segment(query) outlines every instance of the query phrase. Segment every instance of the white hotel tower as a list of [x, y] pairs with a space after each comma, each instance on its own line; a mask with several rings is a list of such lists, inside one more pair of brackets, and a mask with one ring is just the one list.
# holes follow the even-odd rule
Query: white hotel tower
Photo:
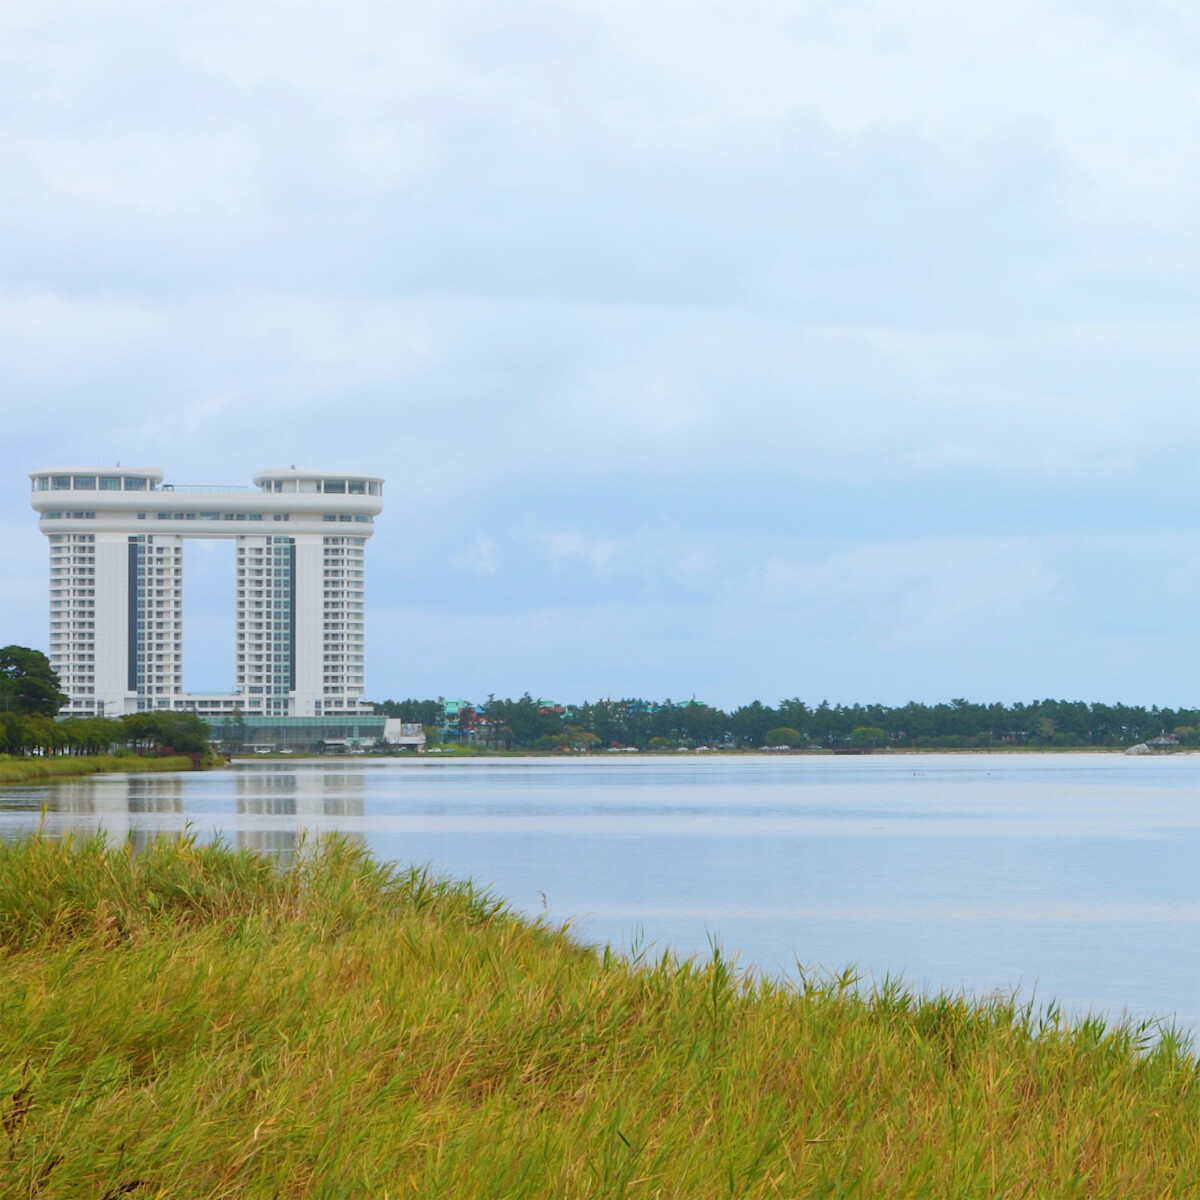
[[[32, 504], [50, 541], [50, 656], [73, 715], [114, 715], [156, 709], [187, 710], [210, 716], [241, 710], [248, 716], [303, 717], [355, 716], [372, 712], [364, 697], [364, 549], [382, 505], [381, 477], [293, 469], [259, 471], [251, 488], [163, 484], [163, 472], [154, 468], [59, 467], [32, 473]], [[237, 540], [235, 693], [187, 694], [183, 686], [183, 541], [195, 537]]]

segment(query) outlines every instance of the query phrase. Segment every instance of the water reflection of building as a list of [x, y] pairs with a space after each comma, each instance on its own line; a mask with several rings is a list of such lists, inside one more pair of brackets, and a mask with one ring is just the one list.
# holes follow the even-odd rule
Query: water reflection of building
[[364, 812], [365, 776], [361, 771], [356, 773], [323, 773], [321, 778], [324, 789], [323, 810], [326, 816], [335, 816], [360, 817]]
[[184, 780], [180, 775], [153, 776], [132, 774], [126, 777], [127, 791], [127, 808], [130, 813], [183, 813]]
[[[184, 777], [177, 774], [112, 774], [62, 781], [47, 796], [47, 809], [58, 816], [57, 825], [87, 833], [102, 829], [113, 843], [131, 839], [136, 847], [157, 834], [183, 828], [184, 794]], [[141, 820], [146, 816], [166, 816], [168, 820]], [[179, 816], [178, 822], [168, 818]]]
[[[362, 817], [364, 810], [365, 779], [362, 772], [331, 773], [315, 771], [276, 772], [247, 769], [236, 774], [237, 810], [240, 817], [267, 819], [237, 822], [236, 841], [237, 847], [275, 856], [289, 856], [297, 846], [302, 832], [307, 831], [310, 837], [337, 830], [337, 825], [323, 818]], [[364, 845], [361, 832], [338, 830], [348, 840]]]
[[[304, 833], [312, 840], [334, 831], [359, 845], [364, 843], [359, 819], [363, 817], [367, 773], [361, 770], [326, 771], [299, 764], [286, 770], [264, 769], [255, 764], [230, 771], [201, 775], [189, 773], [112, 774], [64, 780], [38, 794], [45, 804], [47, 829], [52, 833], [104, 831], [114, 845], [129, 840], [136, 849], [160, 834], [178, 834], [189, 828], [203, 841], [217, 834], [235, 846], [276, 856], [292, 854]], [[29, 825], [37, 824], [37, 803], [26, 803]], [[226, 807], [231, 791], [235, 802], [235, 814]]]

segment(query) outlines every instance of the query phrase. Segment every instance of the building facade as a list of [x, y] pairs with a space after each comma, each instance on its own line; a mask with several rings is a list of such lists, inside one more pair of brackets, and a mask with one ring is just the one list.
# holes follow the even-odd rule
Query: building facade
[[[365, 698], [364, 618], [365, 547], [382, 507], [383, 480], [379, 476], [290, 469], [258, 472], [251, 487], [169, 484], [157, 468], [61, 467], [32, 472], [32, 504], [50, 544], [50, 659], [69, 698], [69, 715], [108, 715], [163, 709], [213, 715], [241, 711], [249, 717], [351, 717], [372, 712]], [[236, 691], [226, 694], [185, 693], [183, 675], [184, 541], [192, 537], [236, 540]]]

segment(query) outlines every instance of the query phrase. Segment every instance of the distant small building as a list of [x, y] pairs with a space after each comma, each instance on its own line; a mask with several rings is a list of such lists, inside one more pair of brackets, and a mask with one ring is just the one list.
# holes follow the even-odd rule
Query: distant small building
[[381, 716], [370, 715], [340, 717], [286, 717], [245, 714], [241, 719], [200, 713], [209, 728], [211, 740], [231, 750], [241, 749], [261, 753], [295, 751], [318, 752], [338, 752], [346, 750], [364, 750], [384, 740], [386, 719]]
[[478, 716], [475, 706], [466, 699], [443, 700], [442, 737], [449, 742], [473, 743], [476, 739]]
[[383, 742], [387, 745], [410, 749], [419, 752], [424, 750], [426, 745], [426, 737], [422, 726], [417, 723], [411, 723], [391, 718], [386, 718], [383, 733]]

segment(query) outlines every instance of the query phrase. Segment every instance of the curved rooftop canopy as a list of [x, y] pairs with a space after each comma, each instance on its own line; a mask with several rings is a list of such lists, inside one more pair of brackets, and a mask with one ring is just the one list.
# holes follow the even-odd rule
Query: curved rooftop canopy
[[374, 495], [382, 495], [383, 478], [376, 475], [303, 469], [292, 466], [286, 469], [263, 470], [255, 473], [253, 483], [264, 491], [291, 493], [308, 493]]
[[163, 470], [155, 467], [93, 466], [53, 467], [29, 473], [33, 491], [133, 491], [156, 490], [164, 479]]

